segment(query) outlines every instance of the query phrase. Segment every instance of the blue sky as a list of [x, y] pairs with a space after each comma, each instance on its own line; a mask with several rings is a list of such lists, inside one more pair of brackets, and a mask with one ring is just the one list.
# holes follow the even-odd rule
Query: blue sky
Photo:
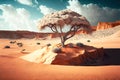
[[86, 17], [91, 24], [91, 25], [95, 25], [99, 22], [104, 21], [113, 21], [120, 20], [120, 1], [118, 0], [0, 0], [0, 30], [24, 30], [35, 31], [39, 31], [37, 27], [37, 24], [40, 19], [45, 15], [53, 12], [65, 9], [70, 9], [80, 14], [81, 14]]

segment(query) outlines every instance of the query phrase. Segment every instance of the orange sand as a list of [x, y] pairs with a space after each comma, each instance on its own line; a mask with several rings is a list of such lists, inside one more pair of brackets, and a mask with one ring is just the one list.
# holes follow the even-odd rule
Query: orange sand
[[[31, 52], [40, 48], [46, 44], [49, 43], [56, 43], [60, 40], [54, 39], [56, 40], [27, 40], [23, 39], [19, 40], [15, 40], [18, 42], [22, 42], [24, 44], [23, 47], [18, 47], [18, 46], [14, 44], [10, 44], [8, 43], [12, 40], [6, 39], [0, 39], [0, 80], [120, 80], [120, 70], [119, 72], [120, 66], [118, 65], [119, 66], [114, 65], [100, 66], [69, 66], [53, 65], [49, 65], [33, 63], [25, 61], [17, 57], [19, 57], [28, 54]], [[91, 42], [89, 43], [84, 40], [81, 40], [83, 43], [97, 47], [112, 48], [120, 48], [120, 37], [115, 36], [119, 34], [114, 35], [114, 36], [102, 39], [95, 40], [91, 40]], [[12, 47], [9, 49], [4, 49], [5, 44], [6, 45], [10, 45]], [[22, 48], [27, 50], [23, 53], [21, 53]], [[39, 42], [42, 44], [40, 45], [36, 45], [37, 42]], [[77, 42], [79, 41], [75, 41], [73, 42]]]

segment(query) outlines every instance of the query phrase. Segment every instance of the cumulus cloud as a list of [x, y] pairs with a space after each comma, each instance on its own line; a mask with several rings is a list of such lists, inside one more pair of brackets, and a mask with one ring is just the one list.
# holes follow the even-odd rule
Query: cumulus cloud
[[0, 18], [1, 22], [0, 20], [0, 24], [4, 24], [0, 26], [0, 28], [1, 26], [4, 30], [6, 26], [7, 27], [13, 30], [25, 30], [36, 31], [37, 29], [37, 27], [36, 27], [34, 22], [36, 22], [32, 20], [30, 15], [29, 11], [25, 10], [27, 9], [21, 8], [17, 8], [17, 9], [13, 7], [14, 6], [7, 4], [9, 5], [5, 4], [2, 4], [4, 5], [0, 5], [0, 10], [2, 10], [2, 14]]
[[33, 7], [39, 4], [37, 0], [14, 0], [22, 4], [30, 6], [34, 6]]
[[39, 4], [37, 0], [35, 0], [35, 4], [39, 5], [37, 4]]
[[70, 9], [86, 17], [92, 25], [96, 25], [98, 22], [103, 21], [111, 21], [120, 20], [120, 16], [119, 18], [120, 14], [120, 9], [115, 9], [107, 7], [101, 7], [96, 4], [91, 4], [93, 3], [87, 4], [82, 5], [78, 0], [70, 0], [68, 1], [69, 5], [65, 7], [69, 9]]
[[47, 6], [41, 5], [39, 7], [41, 13], [44, 15], [57, 11], [55, 9], [46, 7]]
[[32, 0], [15, 0], [22, 4], [32, 6], [33, 5]]

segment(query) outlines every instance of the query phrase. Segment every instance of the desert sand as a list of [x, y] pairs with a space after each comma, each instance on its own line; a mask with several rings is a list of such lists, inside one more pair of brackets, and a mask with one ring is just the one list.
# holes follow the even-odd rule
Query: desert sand
[[[104, 47], [106, 51], [109, 56], [109, 58], [106, 58], [104, 64], [100, 66], [78, 66], [60, 65], [52, 65], [36, 63], [29, 62], [19, 58], [20, 57], [24, 55], [28, 54], [40, 48], [49, 43], [50, 43], [54, 44], [59, 42], [60, 41], [59, 38], [50, 39], [46, 40], [25, 39], [14, 40], [8, 39], [0, 39], [0, 76], [0, 80], [120, 80], [120, 70], [119, 72], [120, 66], [120, 48], [120, 39], [119, 34], [120, 36], [120, 30], [112, 35], [104, 38], [98, 39], [90, 39], [91, 42], [87, 42], [88, 39], [75, 40], [74, 43], [77, 42], [81, 42], [87, 45], [94, 46], [100, 48], [100, 47]], [[8, 42], [13, 41], [21, 42], [24, 44], [23, 47], [19, 47], [15, 44], [11, 44]], [[8, 45], [12, 47], [9, 49], [5, 49], [4, 46], [5, 46]], [[40, 41], [40, 45], [35, 44]], [[24, 48], [26, 50], [22, 52], [21, 52]], [[70, 41], [71, 40], [67, 41], [70, 42]]]

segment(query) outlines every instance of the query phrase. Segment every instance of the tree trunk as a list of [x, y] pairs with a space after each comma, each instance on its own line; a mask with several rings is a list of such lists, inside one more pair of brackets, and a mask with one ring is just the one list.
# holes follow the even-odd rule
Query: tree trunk
[[65, 40], [63, 40], [61, 42], [63, 48], [65, 45]]
[[62, 47], [66, 46], [65, 45], [65, 41], [62, 35], [60, 35], [61, 43]]

